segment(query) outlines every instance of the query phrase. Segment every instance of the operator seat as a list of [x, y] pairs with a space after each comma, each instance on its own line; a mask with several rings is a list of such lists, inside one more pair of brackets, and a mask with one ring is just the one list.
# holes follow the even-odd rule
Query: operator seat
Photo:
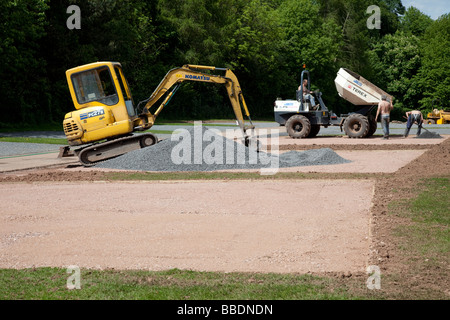
[[[309, 98], [304, 99], [306, 98], [300, 96], [301, 94], [301, 90], [297, 90], [296, 93], [296, 95], [297, 101], [305, 103], [309, 103], [310, 107], [310, 110], [317, 110], [319, 107], [319, 103], [315, 103], [317, 104], [313, 107], [312, 108], [312, 104]], [[317, 98], [316, 91], [320, 91], [318, 90], [315, 91], [311, 93], [313, 94], [311, 95], [315, 95]]]
[[296, 93], [296, 95], [297, 101], [305, 103], [306, 102], [312, 103], [311, 102], [309, 98], [305, 99], [303, 95], [303, 97], [301, 97], [301, 90], [297, 90]]

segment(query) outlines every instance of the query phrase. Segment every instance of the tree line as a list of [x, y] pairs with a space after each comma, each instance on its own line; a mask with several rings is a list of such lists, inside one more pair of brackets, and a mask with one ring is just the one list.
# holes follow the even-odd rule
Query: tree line
[[[432, 109], [450, 108], [450, 18], [447, 13], [435, 21], [414, 7], [405, 8], [400, 0], [95, 0], [86, 1], [54, 0], [9, 0], [0, 2], [0, 109], [0, 126], [32, 126], [48, 123], [61, 123], [65, 113], [73, 109], [65, 77], [65, 70], [76, 66], [97, 61], [121, 61], [136, 103], [149, 97], [169, 69], [187, 64], [197, 64], [231, 68], [238, 77], [253, 119], [273, 119], [273, 103], [278, 98], [288, 99], [295, 98], [303, 63], [310, 72], [312, 88], [322, 90], [325, 104], [337, 114], [351, 112], [353, 106], [339, 97], [333, 81], [340, 67], [345, 67], [361, 75], [395, 97], [394, 118], [400, 118], [405, 110], [418, 109], [426, 112]], [[183, 85], [160, 116], [167, 119], [205, 119], [234, 118], [224, 87], [194, 82]], [[69, 29], [66, 23], [71, 14], [66, 12], [69, 5], [77, 5], [81, 11], [80, 29]], [[366, 9], [373, 4], [380, 8], [381, 28], [368, 28], [367, 22], [371, 15]]]

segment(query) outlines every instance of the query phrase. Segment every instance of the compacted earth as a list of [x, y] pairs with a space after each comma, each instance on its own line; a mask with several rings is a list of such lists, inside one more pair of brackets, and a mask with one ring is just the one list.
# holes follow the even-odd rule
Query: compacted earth
[[417, 144], [347, 144], [305, 145], [298, 142], [280, 145], [281, 151], [327, 148], [334, 150], [423, 150], [420, 155], [394, 172], [356, 173], [284, 172], [278, 175], [263, 177], [229, 178], [225, 175], [211, 179], [208, 172], [194, 180], [179, 180], [180, 174], [168, 180], [130, 181], [122, 174], [122, 181], [112, 180], [112, 171], [73, 165], [0, 173], [1, 204], [0, 209], [0, 268], [20, 268], [77, 265], [81, 267], [160, 270], [171, 268], [229, 272], [236, 271], [306, 273], [331, 275], [346, 281], [366, 281], [368, 266], [377, 266], [387, 281], [383, 281], [383, 290], [396, 297], [401, 297], [412, 288], [421, 292], [432, 291], [437, 298], [449, 298], [448, 267], [426, 269], [417, 274], [417, 266], [402, 252], [400, 241], [394, 234], [395, 226], [410, 223], [408, 218], [390, 213], [390, 203], [415, 197], [419, 191], [418, 187], [425, 178], [450, 176], [450, 139], [444, 138], [440, 144]]

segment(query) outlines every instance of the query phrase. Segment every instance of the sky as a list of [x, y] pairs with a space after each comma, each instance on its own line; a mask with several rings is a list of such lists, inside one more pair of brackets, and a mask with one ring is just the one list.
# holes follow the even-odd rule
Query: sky
[[402, 3], [406, 9], [412, 6], [418, 9], [423, 13], [429, 16], [435, 20], [443, 14], [450, 12], [450, 0], [402, 0]]

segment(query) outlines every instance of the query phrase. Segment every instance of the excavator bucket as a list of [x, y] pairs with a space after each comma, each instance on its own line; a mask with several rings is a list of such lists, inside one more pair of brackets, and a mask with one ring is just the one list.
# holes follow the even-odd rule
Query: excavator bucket
[[70, 150], [70, 146], [62, 146], [64, 147], [60, 147], [59, 151], [58, 158], [66, 157], [70, 157], [75, 155], [73, 151]]

